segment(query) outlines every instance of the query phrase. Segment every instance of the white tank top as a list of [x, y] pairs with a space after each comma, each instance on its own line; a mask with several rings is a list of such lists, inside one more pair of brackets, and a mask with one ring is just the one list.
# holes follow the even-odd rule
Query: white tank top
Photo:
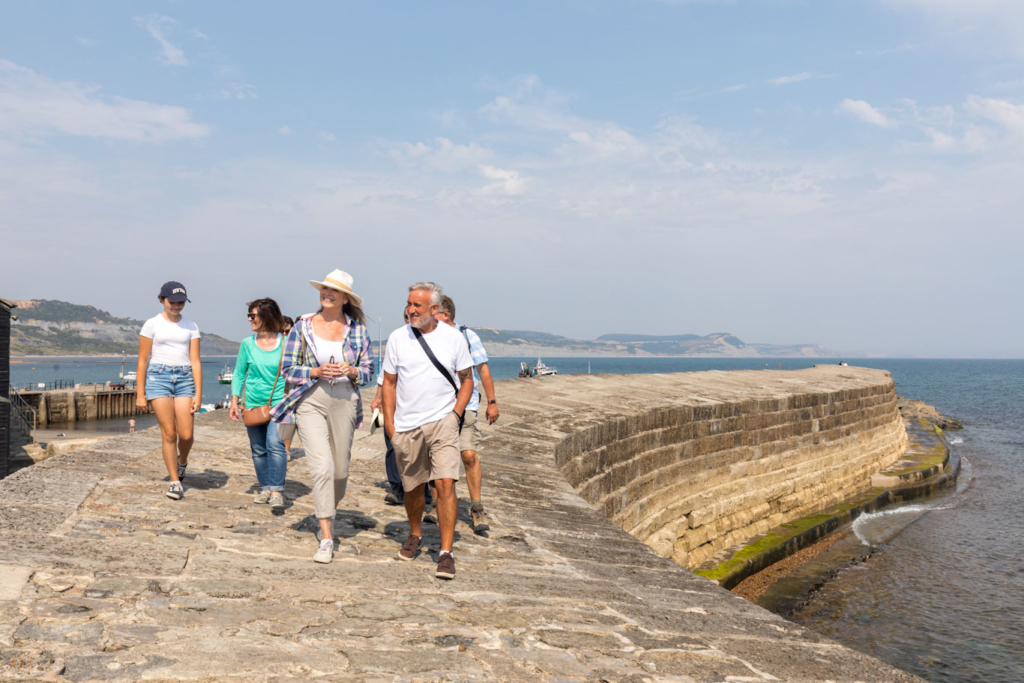
[[[316, 349], [315, 356], [319, 366], [327, 365], [332, 357], [335, 363], [341, 363], [345, 362], [344, 350], [345, 346], [345, 341], [333, 341], [322, 338], [314, 332], [314, 341]], [[326, 380], [333, 383], [350, 381], [348, 377], [344, 376], [338, 379]]]

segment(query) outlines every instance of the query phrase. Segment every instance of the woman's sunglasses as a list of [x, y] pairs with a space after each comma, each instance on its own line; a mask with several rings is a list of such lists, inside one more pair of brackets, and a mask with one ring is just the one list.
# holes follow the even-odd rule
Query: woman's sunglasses
[[258, 317], [258, 314], [249, 313], [246, 318], [250, 321], [251, 321]]

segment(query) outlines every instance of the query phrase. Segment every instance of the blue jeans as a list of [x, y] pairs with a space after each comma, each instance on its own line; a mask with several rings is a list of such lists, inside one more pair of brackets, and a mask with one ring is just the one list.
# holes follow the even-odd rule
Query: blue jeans
[[286, 477], [288, 454], [280, 437], [277, 424], [273, 422], [265, 424], [246, 428], [248, 433], [256, 475], [260, 486], [263, 491], [283, 491]]
[[[400, 500], [404, 500], [404, 489], [397, 464], [395, 451], [390, 440], [385, 431], [384, 435], [387, 451], [385, 459], [386, 474], [391, 489]], [[429, 485], [425, 487], [425, 504], [432, 504], [432, 493]]]
[[148, 400], [166, 397], [176, 398], [181, 397], [194, 397], [196, 393], [191, 366], [174, 366], [152, 363], [147, 366], [145, 393]]

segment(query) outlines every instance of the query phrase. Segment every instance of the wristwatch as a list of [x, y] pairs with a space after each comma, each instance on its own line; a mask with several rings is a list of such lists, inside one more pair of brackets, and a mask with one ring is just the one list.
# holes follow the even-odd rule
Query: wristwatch
[[493, 399], [488, 401], [488, 405], [492, 405], [497, 403], [496, 399]]

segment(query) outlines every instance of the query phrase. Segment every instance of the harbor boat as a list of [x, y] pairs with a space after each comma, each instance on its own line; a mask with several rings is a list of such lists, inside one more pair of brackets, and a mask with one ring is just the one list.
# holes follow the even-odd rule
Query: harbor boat
[[533, 376], [540, 376], [557, 375], [557, 369], [545, 365], [539, 357], [532, 371]]
[[137, 380], [137, 371], [129, 371], [122, 374], [122, 378], [125, 383], [135, 383]]
[[223, 384], [230, 384], [233, 379], [233, 369], [226, 364], [217, 378], [218, 383]]

